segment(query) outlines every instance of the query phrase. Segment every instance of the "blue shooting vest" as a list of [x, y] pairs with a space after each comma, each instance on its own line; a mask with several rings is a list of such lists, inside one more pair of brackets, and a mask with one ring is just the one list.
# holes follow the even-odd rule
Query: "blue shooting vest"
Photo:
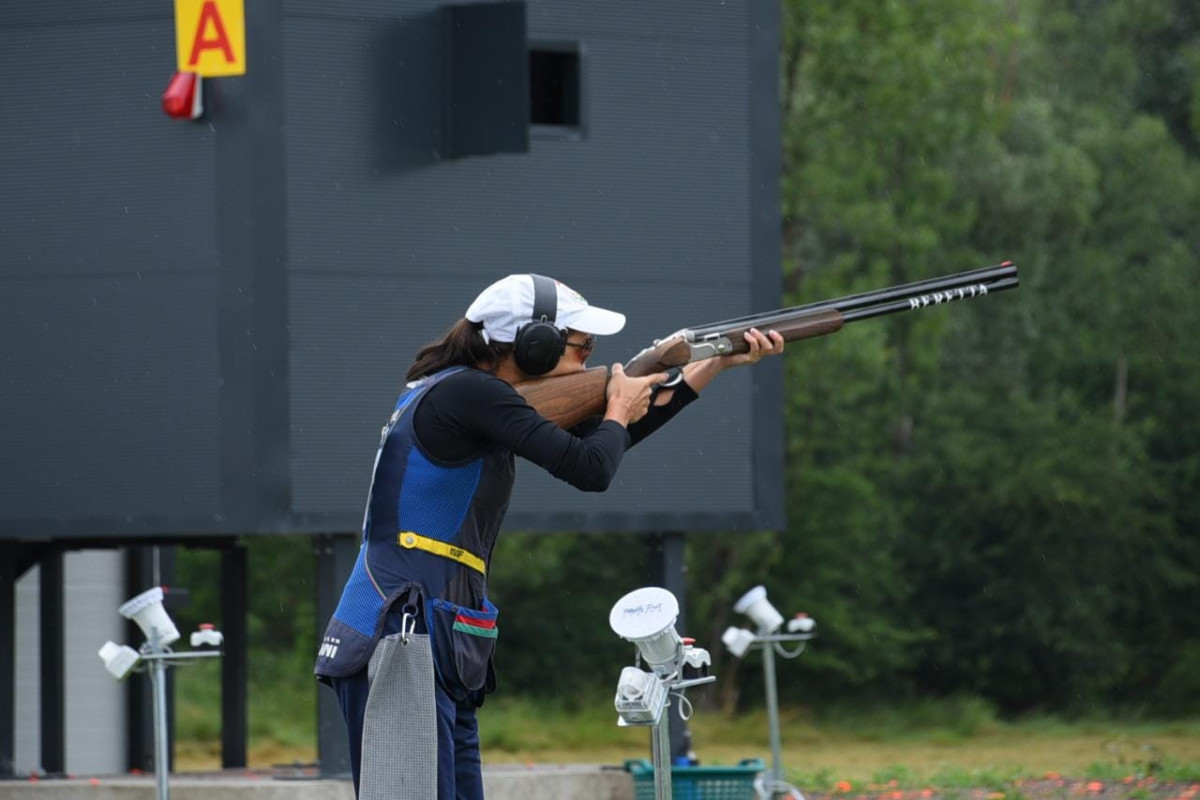
[[451, 695], [460, 700], [489, 690], [495, 685], [491, 662], [496, 640], [497, 610], [487, 598], [486, 570], [511, 494], [514, 477], [514, 455], [499, 444], [479, 457], [456, 463], [438, 461], [419, 446], [413, 426], [416, 408], [435, 384], [467, 367], [453, 367], [413, 383], [400, 396], [388, 424], [383, 429], [363, 524], [362, 542], [356, 562], [322, 640], [314, 672], [322, 678], [350, 676], [365, 668], [384, 630], [389, 610], [397, 602], [421, 617], [431, 638], [439, 681]]

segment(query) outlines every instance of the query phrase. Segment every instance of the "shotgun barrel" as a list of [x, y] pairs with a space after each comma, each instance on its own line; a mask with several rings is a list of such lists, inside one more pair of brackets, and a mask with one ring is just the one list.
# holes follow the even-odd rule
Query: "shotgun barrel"
[[1015, 274], [1011, 277], [1007, 277], [992, 281], [968, 285], [921, 295], [893, 300], [842, 312], [843, 319], [846, 323], [925, 307], [994, 293], [1019, 287], [1019, 279]]
[[[848, 312], [863, 310], [900, 301], [981, 284], [989, 286], [989, 291], [997, 291], [1018, 286], [1016, 282], [993, 289], [991, 285], [1011, 279], [1018, 281], [1017, 266], [1008, 260], [997, 265], [857, 294], [831, 300], [816, 302], [722, 321], [689, 328], [698, 338], [738, 327], [769, 325], [771, 320], [790, 318], [803, 312], [831, 309], [841, 312], [847, 321], [881, 315], [879, 313], [851, 316]], [[910, 306], [906, 305], [884, 313], [909, 310]]]

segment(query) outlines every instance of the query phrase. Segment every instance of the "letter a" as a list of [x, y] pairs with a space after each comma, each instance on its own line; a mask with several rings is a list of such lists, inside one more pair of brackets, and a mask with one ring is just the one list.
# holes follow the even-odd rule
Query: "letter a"
[[[192, 67], [196, 66], [203, 51], [210, 49], [220, 49], [227, 63], [233, 63], [235, 60], [231, 45], [218, 9], [214, 0], [206, 0], [202, 8], [188, 63]], [[215, 38], [210, 39], [205, 37], [210, 21], [214, 29]]]

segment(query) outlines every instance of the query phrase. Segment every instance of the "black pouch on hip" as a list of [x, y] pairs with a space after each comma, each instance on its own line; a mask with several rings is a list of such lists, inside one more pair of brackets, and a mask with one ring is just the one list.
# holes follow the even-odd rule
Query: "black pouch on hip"
[[461, 701], [489, 687], [491, 671], [491, 661], [495, 651], [498, 632], [497, 624], [498, 609], [484, 597], [482, 610], [472, 609], [438, 599], [431, 599], [426, 602], [427, 625], [431, 636], [434, 663], [442, 686], [455, 699]]

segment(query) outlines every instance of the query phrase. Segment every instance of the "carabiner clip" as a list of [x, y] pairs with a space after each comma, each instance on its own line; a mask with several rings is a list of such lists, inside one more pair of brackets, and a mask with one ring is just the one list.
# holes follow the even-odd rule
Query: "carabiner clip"
[[409, 644], [409, 636], [415, 632], [416, 624], [416, 619], [415, 615], [408, 612], [403, 613], [401, 625], [401, 643], [405, 645]]

